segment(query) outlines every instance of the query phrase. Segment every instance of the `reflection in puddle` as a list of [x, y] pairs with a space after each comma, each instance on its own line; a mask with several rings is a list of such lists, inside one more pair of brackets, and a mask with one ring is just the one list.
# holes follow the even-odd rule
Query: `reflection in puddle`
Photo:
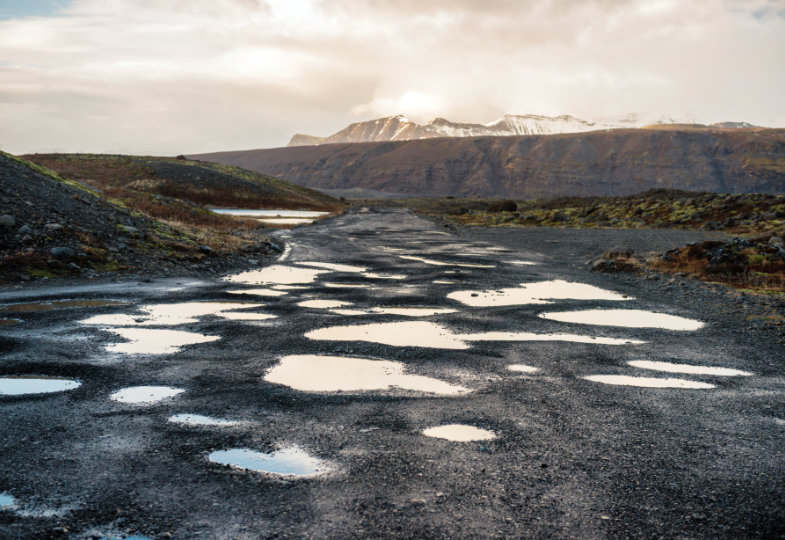
[[511, 261], [506, 261], [507, 264], [515, 265], [524, 266], [538, 265], [539, 263], [538, 262], [523, 260], [509, 260]]
[[455, 266], [469, 268], [495, 268], [495, 265], [474, 264], [462, 263], [455, 263], [439, 261], [431, 259], [421, 257], [404, 255], [399, 255], [398, 257], [403, 259], [415, 261], [430, 265], [439, 266]]
[[450, 285], [458, 283], [456, 281], [446, 280], [435, 280], [431, 282], [434, 284], [437, 284]]
[[135, 387], [130, 387], [117, 391], [110, 395], [111, 399], [122, 403], [133, 404], [152, 404], [177, 395], [184, 392], [184, 390], [176, 388], [164, 386], [137, 386]]
[[220, 464], [251, 471], [289, 477], [311, 477], [328, 472], [331, 468], [327, 463], [309, 454], [298, 447], [294, 446], [269, 453], [264, 453], [241, 448], [214, 451], [208, 455], [208, 460]]
[[474, 291], [470, 290], [451, 292], [447, 297], [473, 307], [507, 306], [511, 305], [532, 304], [544, 304], [551, 303], [550, 300], [562, 299], [579, 300], [607, 300], [616, 301], [629, 300], [623, 295], [587, 284], [558, 280], [522, 284], [517, 288], [510, 288], [493, 291]]
[[106, 300], [64, 300], [60, 301], [11, 304], [10, 305], [0, 306], [0, 312], [14, 313], [48, 311], [61, 309], [74, 308], [96, 307], [125, 305], [125, 303], [116, 301]]
[[674, 378], [660, 378], [640, 377], [617, 375], [591, 375], [583, 378], [588, 380], [605, 384], [653, 388], [671, 388], [694, 389], [710, 389], [716, 386], [706, 383]]
[[327, 309], [340, 308], [353, 305], [349, 302], [333, 300], [325, 300], [315, 299], [313, 300], [300, 301], [297, 305], [304, 308], [323, 309]]
[[402, 280], [408, 277], [405, 275], [395, 274], [391, 274], [368, 272], [363, 272], [362, 276], [369, 279], [374, 279], [397, 280]]
[[298, 261], [294, 264], [324, 269], [336, 272], [358, 273], [366, 271], [366, 267], [355, 266], [343, 264], [322, 262], [304, 262]]
[[645, 341], [570, 334], [546, 334], [503, 332], [492, 332], [473, 334], [454, 334], [447, 328], [435, 323], [418, 321], [416, 322], [398, 322], [328, 327], [314, 330], [304, 334], [307, 339], [331, 341], [363, 341], [401, 347], [410, 346], [461, 350], [471, 347], [467, 342], [480, 341], [564, 341], [580, 343], [611, 345], [641, 344]]
[[192, 426], [208, 426], [221, 427], [236, 426], [242, 424], [242, 422], [229, 420], [194, 414], [179, 414], [168, 417], [169, 422]]
[[536, 367], [523, 364], [512, 364], [507, 366], [508, 370], [516, 372], [531, 373], [539, 372], [541, 370]]
[[266, 297], [276, 297], [283, 296], [289, 294], [284, 290], [279, 290], [264, 288], [259, 288], [255, 289], [233, 290], [225, 291], [230, 294], [241, 295], [250, 295]]
[[130, 341], [123, 343], [117, 343], [106, 346], [108, 351], [130, 354], [169, 354], [179, 351], [183, 346], [211, 342], [221, 339], [220, 336], [214, 336], [184, 331], [153, 329], [129, 328], [107, 328], [106, 330], [119, 335]]
[[2, 492], [0, 492], [0, 508], [5, 508], [5, 507], [13, 505], [15, 501], [14, 497], [6, 493]]
[[78, 380], [56, 377], [28, 376], [7, 376], [0, 378], [0, 395], [21, 395], [62, 392], [78, 388], [81, 384]]
[[358, 309], [333, 309], [329, 312], [339, 315], [346, 316], [358, 316], [367, 315], [368, 313], [367, 311]]
[[303, 392], [343, 392], [382, 391], [396, 388], [404, 390], [447, 395], [452, 395], [469, 392], [466, 388], [448, 383], [435, 378], [404, 373], [404, 364], [399, 362], [332, 356], [306, 355], [283, 356], [277, 365], [269, 370], [263, 379], [268, 382], [284, 385]]
[[675, 373], [680, 373], [696, 375], [735, 376], [751, 376], [752, 373], [729, 368], [710, 366], [697, 366], [685, 364], [678, 364], [666, 362], [638, 360], [626, 362], [631, 366], [644, 369]]
[[642, 310], [606, 309], [593, 309], [589, 310], [544, 313], [540, 314], [540, 318], [570, 323], [637, 328], [653, 328], [684, 331], [694, 331], [703, 327], [705, 323], [673, 315]]
[[494, 432], [468, 425], [456, 424], [449, 424], [430, 428], [423, 430], [423, 434], [430, 437], [440, 438], [457, 442], [466, 442], [482, 440], [490, 440], [495, 438]]
[[328, 270], [306, 268], [282, 265], [273, 265], [262, 269], [249, 271], [223, 278], [225, 281], [255, 285], [274, 284], [286, 285], [307, 283], [311, 283], [321, 274], [328, 273]]
[[84, 324], [123, 326], [170, 326], [195, 323], [199, 317], [211, 315], [233, 320], [243, 320], [254, 321], [277, 318], [273, 315], [232, 311], [234, 310], [264, 307], [264, 304], [222, 302], [189, 302], [184, 303], [149, 305], [142, 306], [139, 308], [145, 315], [109, 314], [95, 316], [80, 322]]
[[448, 308], [431, 308], [409, 307], [377, 307], [370, 310], [373, 313], [413, 317], [424, 317], [442, 314], [448, 314], [457, 312], [457, 310]]
[[21, 323], [21, 320], [17, 319], [0, 319], [0, 326], [11, 325], [17, 324]]
[[373, 286], [368, 284], [350, 283], [326, 282], [321, 284], [328, 288], [346, 288], [361, 289], [370, 288]]

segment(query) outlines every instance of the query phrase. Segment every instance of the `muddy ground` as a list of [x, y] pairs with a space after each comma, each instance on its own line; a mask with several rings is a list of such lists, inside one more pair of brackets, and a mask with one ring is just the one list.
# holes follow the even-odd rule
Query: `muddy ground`
[[[402, 210], [358, 210], [278, 235], [287, 246], [281, 265], [304, 268], [303, 261], [367, 267], [375, 276], [348, 267], [322, 273], [266, 296], [230, 294], [239, 289], [274, 288], [275, 284], [246, 285], [216, 279], [118, 280], [17, 288], [0, 292], [0, 304], [66, 300], [110, 300], [124, 304], [0, 313], [0, 318], [20, 321], [0, 326], [0, 379], [17, 375], [59, 376], [82, 383], [78, 388], [47, 394], [0, 397], [0, 535], [4, 538], [148, 538], [397, 537], [401, 538], [518, 537], [626, 538], [630, 537], [767, 538], [785, 536], [785, 412], [782, 343], [777, 329], [752, 327], [723, 289], [687, 281], [590, 272], [584, 263], [613, 245], [626, 244], [637, 251], [663, 250], [720, 233], [622, 230], [472, 229], [454, 234]], [[264, 380], [291, 355], [315, 355], [398, 362], [404, 373], [442, 382], [442, 395], [397, 386], [369, 391], [314, 391], [291, 388], [305, 382], [330, 386], [331, 360], [288, 385]], [[489, 292], [552, 279], [601, 287], [602, 300], [551, 299], [546, 302], [490, 307], [468, 305], [447, 295], [466, 290], [466, 302], [477, 303]], [[253, 472], [208, 461], [211, 452], [236, 448], [270, 454], [293, 448], [319, 460], [317, 476], [301, 477]], [[558, 322], [540, 314], [598, 308], [652, 311], [706, 324], [696, 331]], [[427, 335], [416, 347], [363, 341], [365, 329], [350, 330], [346, 341], [313, 340], [308, 333], [331, 326], [413, 321]], [[116, 331], [167, 329], [204, 335], [214, 339], [165, 354], [121, 352], [126, 341]], [[261, 303], [244, 310], [261, 320], [238, 321], [212, 315], [183, 322], [184, 309], [157, 321], [139, 307], [193, 301]], [[111, 399], [116, 391], [138, 385], [167, 386], [185, 391], [151, 405], [130, 404]], [[425, 436], [425, 428], [460, 423], [494, 432], [495, 439], [460, 442]], [[584, 378], [597, 375], [675, 379], [698, 388], [653, 388], [607, 384]], [[736, 376], [660, 372], [627, 364], [639, 360], [744, 371]], [[476, 340], [478, 333], [573, 334], [589, 342]], [[223, 426], [188, 426], [167, 420], [184, 412], [239, 422]], [[371, 311], [387, 306], [444, 308], [456, 311], [418, 317]], [[339, 300], [360, 314], [297, 305], [306, 300]], [[394, 326], [381, 341], [402, 343], [418, 337], [416, 331]], [[117, 321], [79, 322], [102, 315], [132, 315]], [[510, 371], [517, 363], [538, 371]], [[454, 348], [426, 346], [448, 341]]]

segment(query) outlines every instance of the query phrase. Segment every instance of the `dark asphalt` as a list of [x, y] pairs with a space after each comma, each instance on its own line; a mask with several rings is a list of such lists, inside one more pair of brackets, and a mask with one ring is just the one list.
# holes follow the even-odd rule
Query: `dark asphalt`
[[[84, 286], [18, 289], [0, 293], [0, 304], [68, 299], [111, 299], [126, 305], [5, 314], [23, 322], [0, 326], [0, 377], [25, 374], [69, 377], [83, 382], [77, 390], [32, 396], [0, 396], [0, 492], [14, 497], [13, 503], [0, 509], [0, 538], [296, 538], [515, 538], [698, 538], [783, 537], [785, 533], [785, 350], [772, 338], [751, 333], [698, 289], [668, 289], [640, 278], [589, 273], [582, 262], [603, 244], [642, 241], [629, 231], [626, 237], [585, 232], [487, 230], [448, 235], [429, 222], [402, 210], [359, 211], [280, 234], [288, 247], [283, 264], [314, 261], [364, 266], [374, 272], [406, 275], [402, 280], [369, 278], [353, 272], [331, 272], [277, 297], [237, 296], [226, 291], [244, 287], [222, 281], [92, 282]], [[282, 356], [312, 354], [398, 361], [410, 372], [472, 389], [472, 393], [438, 397], [406, 390], [343, 393], [300, 392], [262, 379]], [[168, 328], [221, 337], [165, 355], [131, 355], [108, 351], [106, 346], [123, 341], [118, 335], [78, 321], [100, 314], [140, 314], [134, 306], [191, 301], [240, 301], [266, 304], [251, 311], [278, 317], [250, 323], [210, 317]], [[462, 350], [391, 346], [362, 341], [313, 341], [303, 334], [330, 325], [429, 320], [458, 335], [485, 332], [559, 332], [647, 341], [637, 345], [608, 345], [547, 341], [479, 341]], [[468, 307], [446, 297], [453, 290], [494, 290], [551, 279], [583, 282], [636, 298], [630, 301], [556, 300], [546, 305]], [[246, 448], [268, 453], [294, 445], [331, 465], [326, 476], [297, 479], [249, 472], [210, 463], [206, 456], [215, 449]], [[539, 313], [587, 308], [648, 309], [706, 322], [705, 328], [691, 332], [569, 324], [538, 318]], [[458, 311], [418, 319], [383, 313], [347, 316], [296, 305], [308, 299], [342, 300], [361, 310], [384, 306], [453, 308]], [[596, 373], [681, 379], [713, 384], [713, 389], [644, 388], [607, 385], [582, 378]], [[626, 364], [634, 359], [733, 368], [753, 373], [742, 378], [645, 371]], [[112, 392], [135, 385], [168, 385], [186, 391], [149, 407], [110, 400]], [[457, 442], [423, 436], [423, 429], [457, 422], [496, 432], [491, 441]], [[244, 422], [230, 427], [189, 427], [166, 421], [170, 415], [192, 413]], [[653, 247], [681, 242], [689, 233], [641, 232]], [[496, 266], [485, 268], [429, 265], [400, 255], [452, 263]], [[510, 372], [510, 363], [539, 367], [535, 373]], [[371, 288], [328, 287], [325, 283], [371, 284]], [[515, 259], [540, 263], [529, 266], [508, 264]], [[512, 252], [482, 250], [507, 246]]]

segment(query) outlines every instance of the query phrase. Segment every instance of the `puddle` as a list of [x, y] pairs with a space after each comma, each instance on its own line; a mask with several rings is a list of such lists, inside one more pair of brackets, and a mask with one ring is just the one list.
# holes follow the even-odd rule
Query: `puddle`
[[359, 316], [366, 315], [369, 313], [365, 310], [351, 309], [333, 309], [329, 312], [339, 315], [346, 316]]
[[486, 307], [531, 304], [545, 304], [552, 303], [551, 300], [605, 300], [620, 301], [632, 299], [621, 294], [610, 291], [586, 284], [561, 280], [524, 283], [520, 287], [489, 291], [480, 291], [468, 290], [449, 293], [447, 297], [473, 307]]
[[169, 422], [181, 424], [189, 426], [202, 426], [223, 427], [236, 426], [242, 424], [242, 422], [210, 417], [196, 414], [179, 414], [168, 417]]
[[115, 333], [130, 341], [112, 344], [107, 346], [107, 351], [131, 354], [168, 354], [177, 352], [183, 347], [187, 345], [206, 343], [218, 340], [222, 337], [183, 331], [154, 329], [128, 328], [109, 328], [105, 330]]
[[256, 289], [234, 290], [225, 291], [229, 294], [242, 295], [249, 295], [267, 297], [276, 297], [283, 296], [289, 294], [284, 290], [279, 290], [263, 288], [258, 288]]
[[451, 285], [458, 283], [457, 282], [449, 280], [435, 280], [431, 282], [434, 284]]
[[328, 270], [306, 268], [283, 265], [272, 265], [263, 269], [248, 271], [223, 278], [225, 281], [255, 285], [273, 284], [286, 285], [309, 283], [313, 282], [321, 274], [328, 273]]
[[402, 280], [407, 278], [409, 276], [397, 274], [389, 274], [369, 272], [365, 272], [361, 274], [364, 278], [373, 279], [396, 280]]
[[328, 288], [348, 288], [361, 289], [370, 288], [373, 286], [368, 284], [348, 283], [330, 282], [326, 282], [321, 284]]
[[0, 508], [3, 508], [14, 505], [15, 501], [14, 497], [6, 493], [2, 492], [0, 492]]
[[184, 390], [176, 388], [164, 386], [138, 386], [134, 387], [129, 387], [110, 394], [110, 399], [123, 403], [132, 404], [143, 404], [143, 405], [156, 403], [184, 392]]
[[495, 438], [494, 432], [478, 428], [473, 426], [460, 424], [450, 424], [430, 428], [423, 430], [423, 434], [429, 437], [440, 438], [456, 442], [466, 442], [484, 440], [490, 440]]
[[652, 388], [669, 388], [692, 389], [708, 389], [715, 388], [713, 384], [674, 378], [662, 378], [640, 377], [617, 375], [592, 375], [583, 377], [584, 379], [605, 384]]
[[469, 389], [455, 385], [430, 377], [404, 373], [405, 365], [401, 362], [333, 356], [305, 355], [283, 356], [277, 365], [269, 370], [263, 379], [268, 382], [284, 385], [303, 392], [349, 392], [382, 391], [397, 389], [436, 394], [451, 395], [469, 392]]
[[474, 264], [445, 262], [421, 257], [404, 255], [399, 255], [398, 257], [403, 259], [416, 261], [421, 262], [425, 264], [437, 266], [455, 266], [469, 268], [495, 268], [495, 265]]
[[457, 310], [449, 308], [429, 308], [407, 307], [379, 307], [370, 309], [371, 313], [412, 317], [424, 317], [442, 314], [456, 313]]
[[306, 478], [316, 476], [330, 471], [331, 467], [324, 461], [312, 456], [297, 446], [293, 446], [270, 453], [265, 453], [243, 448], [214, 451], [208, 455], [208, 460], [212, 462], [246, 470], [265, 473], [278, 476]]
[[315, 300], [308, 300], [299, 302], [297, 305], [304, 308], [325, 309], [329, 309], [346, 307], [352, 305], [352, 303], [348, 302], [333, 300], [321, 300], [317, 299]]
[[507, 369], [514, 372], [531, 373], [539, 372], [540, 368], [535, 367], [523, 364], [512, 364], [507, 366]]
[[0, 319], [0, 326], [12, 325], [21, 323], [22, 321], [18, 319]]
[[112, 314], [99, 315], [81, 321], [82, 324], [116, 326], [170, 326], [194, 323], [201, 317], [211, 315], [233, 320], [261, 320], [275, 318], [275, 315], [242, 312], [238, 312], [233, 310], [259, 308], [265, 304], [251, 303], [213, 302], [188, 302], [184, 303], [149, 305], [139, 306], [144, 315]]
[[680, 373], [696, 375], [731, 376], [749, 376], [753, 375], [752, 373], [729, 368], [710, 366], [697, 366], [685, 364], [678, 364], [666, 362], [638, 360], [626, 362], [631, 366], [643, 369], [674, 373]]
[[125, 303], [116, 301], [106, 300], [64, 300], [60, 301], [43, 302], [29, 303], [22, 303], [0, 306], [0, 312], [11, 313], [33, 312], [48, 311], [63, 309], [125, 305]]
[[34, 376], [30, 376], [12, 376], [0, 377], [0, 396], [4, 395], [9, 396], [62, 392], [75, 389], [81, 386], [81, 381], [58, 377]]
[[543, 313], [538, 316], [550, 320], [570, 323], [637, 328], [653, 328], [683, 331], [694, 331], [703, 327], [704, 323], [699, 321], [672, 315], [642, 310], [608, 309], [592, 309], [589, 310]]
[[262, 218], [274, 217], [285, 218], [317, 218], [328, 214], [330, 212], [299, 210], [277, 209], [248, 209], [226, 208], [209, 208], [214, 212], [220, 214], [225, 214], [239, 216]]
[[300, 290], [305, 290], [309, 289], [309, 287], [304, 285], [274, 285], [272, 288], [275, 290], [281, 291]]
[[363, 341], [399, 347], [410, 346], [462, 350], [471, 347], [467, 342], [480, 341], [563, 341], [595, 344], [614, 345], [642, 344], [646, 341], [621, 338], [612, 338], [560, 333], [549, 334], [494, 332], [471, 334], [454, 334], [448, 328], [435, 323], [418, 321], [416, 322], [395, 322], [358, 325], [336, 326], [312, 330], [304, 335], [308, 339], [324, 341]]
[[505, 261], [506, 263], [507, 264], [523, 266], [528, 266], [537, 265], [540, 263], [531, 261], [523, 260], [511, 260], [509, 261]]
[[315, 219], [305, 218], [258, 218], [258, 221], [264, 224], [273, 225], [295, 225], [310, 224], [314, 223]]
[[319, 262], [301, 262], [299, 261], [294, 264], [305, 266], [320, 268], [336, 272], [341, 272], [358, 273], [367, 271], [365, 267], [355, 266], [335, 263]]

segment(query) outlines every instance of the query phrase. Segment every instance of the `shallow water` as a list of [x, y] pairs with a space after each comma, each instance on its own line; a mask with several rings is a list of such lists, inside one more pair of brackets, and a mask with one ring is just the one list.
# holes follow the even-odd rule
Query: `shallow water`
[[459, 336], [466, 341], [556, 341], [595, 344], [610, 345], [631, 345], [647, 343], [644, 341], [626, 338], [614, 338], [576, 334], [558, 333], [540, 334], [524, 332], [487, 332], [485, 333], [463, 335]]
[[460, 424], [450, 424], [430, 428], [423, 430], [423, 434], [430, 437], [440, 438], [457, 442], [466, 442], [484, 440], [490, 440], [496, 437], [495, 433], [492, 431], [481, 429], [473, 426]]
[[511, 260], [509, 261], [505, 261], [506, 265], [507, 264], [522, 266], [531, 266], [540, 264], [538, 262], [523, 260]]
[[273, 225], [294, 225], [311, 224], [315, 222], [315, 220], [310, 218], [258, 218], [258, 221], [264, 224]]
[[302, 301], [297, 304], [299, 307], [317, 309], [328, 309], [341, 308], [353, 305], [351, 302], [340, 301], [334, 300], [315, 299], [309, 300]]
[[392, 274], [369, 272], [363, 272], [361, 275], [366, 278], [371, 279], [397, 280], [402, 280], [407, 278], [408, 276], [400, 274]]
[[35, 312], [74, 308], [97, 307], [123, 305], [126, 303], [110, 300], [63, 300], [59, 301], [53, 301], [29, 303], [19, 303], [0, 306], [0, 313], [4, 312], [9, 313]]
[[456, 313], [457, 310], [449, 308], [414, 307], [375, 307], [370, 310], [372, 313], [403, 316], [410, 317], [424, 317], [442, 314]]
[[469, 268], [495, 268], [495, 265], [474, 264], [462, 263], [444, 262], [417, 256], [399, 255], [398, 257], [403, 259], [415, 261], [430, 265], [439, 266], [453, 266]]
[[656, 361], [637, 360], [626, 362], [631, 366], [644, 369], [651, 370], [674, 373], [680, 373], [698, 375], [727, 376], [749, 376], [753, 375], [752, 373], [730, 368], [711, 366], [699, 366]]
[[279, 476], [304, 478], [316, 476], [328, 472], [331, 468], [327, 463], [313, 456], [296, 446], [292, 446], [270, 453], [264, 453], [245, 448], [237, 448], [214, 451], [208, 455], [208, 460], [212, 462], [251, 471], [265, 473]]
[[264, 377], [265, 381], [286, 386], [304, 392], [352, 392], [381, 391], [399, 389], [433, 394], [454, 395], [469, 392], [466, 388], [448, 383], [435, 378], [405, 373], [405, 364], [393, 361], [333, 356], [307, 355], [291, 355], [282, 357], [277, 365], [270, 369]]
[[562, 322], [606, 326], [614, 326], [634, 328], [652, 328], [682, 331], [694, 331], [702, 328], [705, 324], [699, 321], [672, 315], [643, 310], [609, 309], [593, 309], [588, 310], [542, 313], [538, 317]]
[[305, 266], [314, 267], [336, 272], [360, 273], [366, 271], [365, 267], [334, 263], [322, 262], [302, 261], [298, 261], [294, 264]]
[[540, 368], [523, 364], [512, 364], [507, 366], [507, 369], [514, 372], [531, 373], [539, 372]]
[[330, 212], [301, 210], [275, 209], [248, 209], [226, 208], [211, 208], [212, 211], [219, 214], [225, 214], [230, 215], [262, 218], [270, 217], [293, 218], [317, 218], [328, 214]]
[[241, 309], [263, 308], [264, 304], [254, 303], [222, 302], [187, 302], [183, 303], [145, 305], [138, 308], [145, 313], [143, 315], [111, 314], [98, 315], [79, 322], [83, 324], [115, 326], [169, 326], [196, 323], [199, 317], [210, 316], [216, 316], [232, 320], [247, 320], [251, 321], [275, 318], [275, 315], [243, 312], [235, 311]]
[[30, 375], [28, 376], [10, 376], [0, 377], [0, 396], [5, 395], [10, 396], [61, 392], [75, 389], [81, 386], [81, 382], [77, 380], [59, 377], [36, 376]]
[[328, 282], [325, 282], [321, 284], [327, 288], [340, 288], [363, 289], [372, 288], [372, 285], [368, 284], [352, 283]]
[[231, 290], [225, 291], [229, 294], [242, 295], [247, 295], [267, 297], [278, 297], [283, 296], [289, 294], [284, 290], [279, 290], [267, 288], [255, 288], [257, 289]]
[[458, 301], [472, 307], [487, 307], [532, 304], [547, 304], [554, 300], [602, 300], [621, 301], [631, 299], [623, 295], [587, 284], [558, 280], [525, 283], [516, 288], [507, 288], [499, 290], [485, 291], [474, 290], [456, 291], [448, 294], [447, 298]]
[[14, 497], [4, 492], [0, 492], [0, 508], [2, 508], [13, 505], [15, 501]]
[[610, 385], [617, 385], [637, 387], [656, 388], [698, 389], [708, 389], [715, 388], [713, 384], [674, 378], [662, 378], [640, 377], [617, 375], [593, 375], [583, 377], [584, 379]]
[[235, 283], [242, 283], [252, 285], [265, 285], [269, 284], [288, 285], [310, 283], [316, 280], [319, 275], [330, 272], [328, 270], [307, 268], [277, 264], [269, 266], [261, 269], [248, 271], [225, 277], [223, 280]]
[[222, 336], [212, 336], [193, 332], [170, 330], [133, 328], [106, 328], [105, 330], [119, 335], [130, 341], [121, 343], [114, 343], [106, 347], [107, 351], [129, 354], [169, 354], [177, 352], [184, 346], [211, 342], [219, 340]]
[[168, 398], [171, 398], [184, 392], [185, 390], [166, 386], [137, 386], [122, 389], [111, 394], [110, 399], [123, 403], [130, 404], [151, 404], [156, 403]]
[[236, 426], [242, 424], [242, 422], [229, 420], [194, 414], [178, 414], [169, 417], [167, 420], [170, 422], [191, 426], [204, 426], [223, 427]]

